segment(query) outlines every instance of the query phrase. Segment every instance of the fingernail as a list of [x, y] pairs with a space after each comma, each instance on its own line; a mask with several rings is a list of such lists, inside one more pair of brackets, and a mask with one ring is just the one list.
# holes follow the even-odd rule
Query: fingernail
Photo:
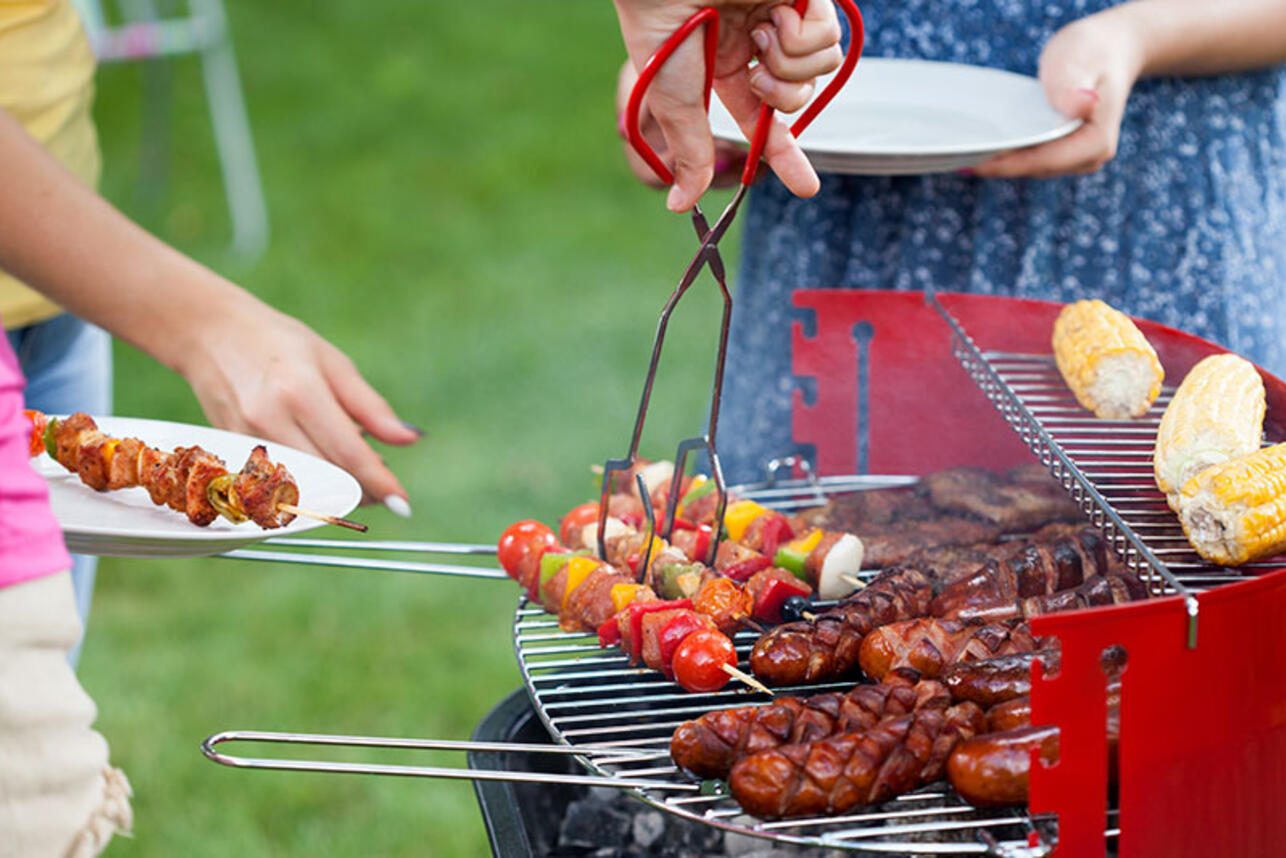
[[970, 177], [976, 175], [976, 171], [971, 168], [962, 168], [955, 171], [957, 175], [965, 176]]
[[625, 113], [622, 112], [617, 114], [617, 128], [618, 136], [622, 139], [628, 139], [628, 133]]
[[770, 40], [766, 30], [759, 28], [752, 31], [751, 36], [753, 40], [761, 52], [766, 52], [770, 44]]
[[749, 80], [752, 90], [761, 95], [765, 94], [768, 88], [768, 74], [759, 67], [755, 67], [757, 68], [750, 73]]
[[414, 432], [417, 436], [422, 437], [426, 435], [425, 430], [405, 420], [401, 420], [401, 425], [408, 430]]
[[408, 501], [400, 496], [395, 494], [390, 494], [383, 499], [384, 505], [392, 512], [396, 515], [402, 518], [411, 518], [412, 511]]
[[770, 10], [770, 16], [775, 26], [780, 29], [782, 25], [779, 8], [775, 6]]
[[669, 211], [676, 212], [682, 211], [679, 205], [679, 200], [681, 195], [681, 191], [677, 185], [672, 185], [667, 196], [666, 204]]
[[715, 175], [721, 174], [728, 170], [732, 165], [731, 159], [726, 156], [718, 156], [715, 161], [714, 170]]

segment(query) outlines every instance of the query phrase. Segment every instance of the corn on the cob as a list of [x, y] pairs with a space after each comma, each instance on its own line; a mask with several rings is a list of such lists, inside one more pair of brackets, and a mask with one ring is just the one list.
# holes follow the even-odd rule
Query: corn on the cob
[[1194, 366], [1182, 382], [1164, 413], [1158, 429], [1154, 453], [1154, 470], [1157, 486], [1167, 497], [1171, 507], [1177, 510], [1178, 492], [1186, 482], [1204, 469], [1235, 457], [1254, 452], [1260, 447], [1265, 411], [1265, 389], [1261, 378], [1251, 363], [1235, 355], [1221, 354], [1207, 357]]
[[1053, 349], [1059, 370], [1080, 404], [1101, 418], [1118, 419], [1137, 417], [1145, 413], [1160, 392], [1163, 370], [1155, 351], [1130, 319], [1100, 300], [1081, 300], [1065, 307], [1056, 321], [1053, 334]]
[[1179, 498], [1180, 520], [1190, 543], [1202, 557], [1221, 565], [1237, 565], [1286, 551], [1286, 444], [1279, 444], [1208, 468], [1187, 481], [1182, 487]]

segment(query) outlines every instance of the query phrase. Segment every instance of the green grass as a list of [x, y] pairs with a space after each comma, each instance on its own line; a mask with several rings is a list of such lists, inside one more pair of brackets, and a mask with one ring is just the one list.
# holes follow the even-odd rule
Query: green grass
[[[229, 7], [275, 234], [267, 254], [251, 267], [239, 266], [224, 252], [228, 229], [198, 67], [192, 59], [171, 62], [164, 188], [139, 191], [143, 73], [137, 65], [101, 69], [96, 112], [105, 156], [104, 192], [148, 228], [311, 325], [345, 349], [403, 415], [430, 433], [417, 447], [382, 451], [409, 489], [416, 515], [406, 523], [379, 509], [362, 514], [379, 537], [490, 542], [509, 521], [526, 516], [550, 520], [591, 493], [588, 465], [624, 453], [657, 313], [696, 245], [687, 220], [664, 212], [661, 196], [638, 185], [623, 167], [612, 108], [614, 77], [622, 52], [610, 3], [258, 3], [236, 0]], [[100, 708], [99, 724], [136, 788], [137, 837], [114, 843], [110, 856], [474, 856], [486, 853], [486, 837], [469, 783], [234, 771], [203, 761], [196, 744], [216, 729], [249, 728], [464, 739], [499, 698], [520, 683], [508, 634], [517, 589], [506, 583], [228, 561], [104, 559], [80, 673]], [[718, 308], [706, 279], [674, 320], [644, 449], [662, 457], [703, 424]], [[182, 380], [127, 347], [117, 346], [117, 414], [205, 422]], [[424, 758], [463, 765], [461, 756]]]

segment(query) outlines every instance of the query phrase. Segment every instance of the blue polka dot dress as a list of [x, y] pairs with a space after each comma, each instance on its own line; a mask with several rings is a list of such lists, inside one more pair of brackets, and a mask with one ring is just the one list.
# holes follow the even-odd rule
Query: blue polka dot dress
[[[1096, 296], [1123, 310], [1212, 339], [1281, 375], [1286, 366], [1286, 72], [1276, 67], [1252, 73], [1192, 79], [1147, 79], [1137, 84], [1127, 105], [1116, 159], [1093, 175], [1043, 180], [986, 180], [953, 174], [903, 177], [822, 176], [822, 193], [810, 200], [795, 199], [773, 178], [753, 190], [745, 220], [719, 445], [726, 473], [733, 482], [761, 478], [764, 459], [791, 451], [790, 292], [793, 288], [938, 289], [1067, 301]], [[860, 3], [867, 27], [866, 56], [915, 58], [983, 65], [1034, 75], [1041, 48], [1059, 27], [1114, 4], [1101, 0], [868, 0]]]

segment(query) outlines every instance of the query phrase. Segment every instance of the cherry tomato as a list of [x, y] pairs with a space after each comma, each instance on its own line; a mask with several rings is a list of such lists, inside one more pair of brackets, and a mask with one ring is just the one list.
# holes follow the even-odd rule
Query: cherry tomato
[[597, 522], [599, 511], [599, 504], [595, 501], [589, 501], [574, 508], [563, 517], [560, 521], [559, 535], [563, 544], [569, 546], [573, 544], [575, 534], [579, 533], [586, 525]]
[[29, 443], [29, 453], [31, 457], [36, 457], [45, 452], [44, 436], [48, 418], [42, 412], [28, 409], [24, 413], [34, 426]]
[[557, 538], [551, 529], [542, 523], [534, 520], [523, 520], [510, 525], [502, 534], [498, 542], [497, 551], [500, 564], [510, 576], [516, 580], [520, 580], [520, 572], [523, 566], [533, 563], [539, 563], [540, 556], [547, 548], [557, 545]]
[[686, 690], [699, 693], [716, 691], [728, 682], [729, 676], [723, 669], [723, 665], [736, 666], [737, 660], [735, 650], [730, 639], [719, 631], [711, 629], [702, 629], [689, 634], [678, 647], [674, 654], [672, 666], [676, 681]]

